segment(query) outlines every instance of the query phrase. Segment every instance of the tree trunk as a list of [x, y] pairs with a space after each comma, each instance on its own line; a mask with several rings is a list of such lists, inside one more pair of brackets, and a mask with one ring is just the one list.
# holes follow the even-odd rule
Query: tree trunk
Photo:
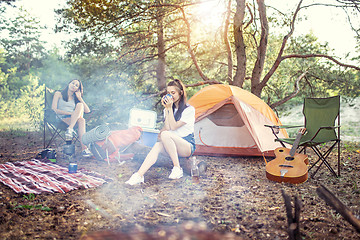
[[228, 36], [230, 22], [231, 10], [231, 4], [232, 0], [228, 0], [227, 13], [226, 12], [227, 16], [225, 21], [224, 32], [224, 36], [223, 36], [225, 47], [227, 53], [228, 65], [228, 69], [227, 80], [230, 85], [233, 85], [233, 58], [232, 54], [231, 47]]
[[261, 28], [261, 34], [259, 46], [257, 48], [257, 58], [253, 69], [251, 81], [251, 92], [257, 96], [259, 97], [261, 96], [261, 92], [263, 87], [259, 86], [260, 82], [261, 75], [263, 71], [265, 60], [266, 52], [268, 41], [269, 28], [268, 23], [266, 12], [266, 7], [264, 1], [265, 0], [257, 0], [259, 14], [260, 18]]
[[244, 83], [246, 74], [246, 47], [244, 42], [243, 29], [243, 24], [245, 13], [245, 0], [236, 0], [237, 4], [236, 5], [236, 12], [234, 16], [234, 31], [235, 49], [237, 60], [237, 64], [236, 73], [233, 80], [233, 85], [240, 87], [242, 87]]
[[156, 74], [158, 89], [161, 90], [165, 89], [166, 85], [166, 75], [165, 70], [166, 66], [165, 61], [165, 46], [164, 35], [163, 18], [162, 9], [158, 8], [156, 20], [157, 24], [157, 42], [158, 60], [156, 70]]

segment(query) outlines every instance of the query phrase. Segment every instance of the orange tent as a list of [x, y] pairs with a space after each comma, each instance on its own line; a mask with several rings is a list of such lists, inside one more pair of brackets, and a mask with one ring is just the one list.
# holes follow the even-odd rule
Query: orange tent
[[[200, 155], [209, 155], [248, 156], [274, 156], [273, 150], [278, 147], [281, 147], [280, 143], [274, 142], [275, 138], [270, 128], [263, 125], [281, 125], [280, 121], [276, 115], [266, 103], [252, 93], [235, 86], [217, 84], [205, 87], [195, 94], [188, 102], [188, 103], [194, 107], [196, 111], [195, 134], [196, 149], [195, 154]], [[286, 130], [282, 129], [278, 136], [281, 138], [288, 137]]]

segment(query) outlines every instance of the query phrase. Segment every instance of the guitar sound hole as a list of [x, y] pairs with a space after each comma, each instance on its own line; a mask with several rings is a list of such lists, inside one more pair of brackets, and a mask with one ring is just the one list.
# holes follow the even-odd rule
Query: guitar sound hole
[[287, 161], [290, 161], [294, 160], [294, 157], [289, 157], [289, 156], [285, 158]]

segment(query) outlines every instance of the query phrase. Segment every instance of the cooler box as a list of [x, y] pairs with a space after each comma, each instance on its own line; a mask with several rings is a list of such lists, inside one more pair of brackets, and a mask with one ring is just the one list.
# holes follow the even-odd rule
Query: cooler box
[[132, 108], [130, 111], [129, 124], [129, 128], [135, 126], [139, 126], [141, 127], [143, 131], [139, 141], [142, 144], [151, 147], [156, 143], [159, 131], [159, 130], [155, 129], [156, 126], [157, 114], [155, 111], [138, 109], [139, 108]]

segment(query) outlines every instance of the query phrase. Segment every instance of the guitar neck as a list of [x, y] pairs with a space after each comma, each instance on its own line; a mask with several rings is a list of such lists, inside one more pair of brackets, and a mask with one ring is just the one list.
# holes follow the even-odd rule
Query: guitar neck
[[290, 155], [292, 158], [295, 154], [297, 148], [300, 142], [301, 138], [303, 134], [303, 130], [300, 130], [296, 137], [295, 141], [294, 142], [290, 151]]

